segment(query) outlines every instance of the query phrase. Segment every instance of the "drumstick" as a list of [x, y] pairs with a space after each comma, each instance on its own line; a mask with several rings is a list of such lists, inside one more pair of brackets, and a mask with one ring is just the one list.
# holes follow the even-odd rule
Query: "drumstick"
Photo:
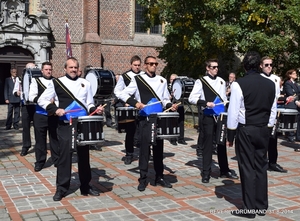
[[[97, 109], [90, 114], [88, 115], [90, 116], [94, 115], [97, 111]], [[103, 108], [108, 104], [105, 104], [101, 107]]]
[[215, 104], [215, 106], [222, 105], [222, 104], [225, 105], [230, 102], [228, 101], [224, 101], [226, 102], [223, 102]]
[[[167, 112], [173, 108], [171, 107], [167, 109], [163, 112]], [[182, 103], [180, 102], [175, 105], [177, 106], [181, 104]]]
[[158, 101], [150, 104], [148, 104], [143, 107], [149, 106], [160, 103], [163, 101]]
[[80, 108], [76, 109], [70, 110], [65, 111], [65, 113], [77, 112], [78, 111], [83, 110]]

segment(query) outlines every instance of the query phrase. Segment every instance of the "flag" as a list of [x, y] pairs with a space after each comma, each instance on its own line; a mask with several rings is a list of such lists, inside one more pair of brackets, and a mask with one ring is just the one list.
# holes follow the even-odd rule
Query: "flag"
[[70, 30], [69, 32], [69, 27], [68, 23], [65, 24], [66, 30], [66, 50], [67, 58], [72, 57], [71, 41]]

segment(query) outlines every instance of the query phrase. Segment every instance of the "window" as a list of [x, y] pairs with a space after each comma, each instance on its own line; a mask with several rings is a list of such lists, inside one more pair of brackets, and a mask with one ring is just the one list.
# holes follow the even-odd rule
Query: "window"
[[157, 34], [162, 34], [162, 25], [156, 25], [152, 27], [147, 31], [148, 30], [144, 30], [144, 22], [145, 24], [144, 11], [145, 7], [143, 6], [142, 6], [136, 2], [135, 5], [135, 33], [140, 33]]

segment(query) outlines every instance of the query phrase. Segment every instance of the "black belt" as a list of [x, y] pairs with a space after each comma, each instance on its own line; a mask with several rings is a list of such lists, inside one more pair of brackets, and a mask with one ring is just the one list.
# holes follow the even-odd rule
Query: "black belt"
[[257, 127], [267, 127], [267, 124], [256, 124], [258, 125], [254, 124], [246, 124], [238, 123], [238, 127], [246, 127], [250, 126]]
[[71, 123], [61, 120], [59, 120], [58, 123], [60, 125], [69, 125]]

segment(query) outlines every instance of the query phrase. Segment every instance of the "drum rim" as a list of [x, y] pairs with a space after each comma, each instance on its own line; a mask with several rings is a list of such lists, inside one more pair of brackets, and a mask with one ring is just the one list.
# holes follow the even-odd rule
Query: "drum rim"
[[[298, 114], [298, 111], [295, 109], [291, 109], [281, 108], [277, 108], [277, 112], [280, 112], [280, 115], [282, 113], [284, 115], [294, 115]], [[293, 113], [295, 114], [290, 114]]]
[[134, 107], [117, 107], [116, 110], [137, 110], [137, 111], [139, 110]]
[[100, 121], [103, 121], [104, 117], [102, 116], [79, 116], [78, 119], [78, 121], [83, 120], [89, 120], [94, 119], [92, 120], [99, 119], [103, 119]]
[[165, 116], [170, 117], [174, 115], [179, 117], [179, 113], [177, 112], [159, 112], [161, 113], [156, 113], [158, 118], [160, 116]]

